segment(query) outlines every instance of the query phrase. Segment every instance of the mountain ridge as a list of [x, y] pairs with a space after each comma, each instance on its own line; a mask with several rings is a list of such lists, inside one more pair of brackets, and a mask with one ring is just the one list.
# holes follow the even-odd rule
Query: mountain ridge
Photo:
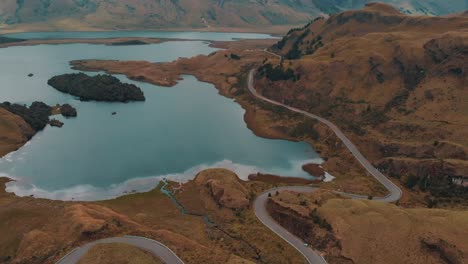
[[[60, 1], [46, 0], [4, 0], [0, 5], [0, 25], [6, 28], [32, 24], [39, 24], [46, 29], [50, 28], [55, 30], [68, 29], [75, 27], [86, 28], [115, 29], [144, 29], [188, 27], [193, 28], [266, 26], [303, 24], [318, 16], [324, 16], [346, 10], [361, 8], [372, 1], [368, 0], [330, 0], [325, 2], [321, 0], [264, 0], [242, 1], [218, 0], [121, 0], [117, 1], [101, 0], [64, 0]], [[400, 11], [406, 14], [425, 15], [444, 15], [463, 12], [468, 8], [465, 0], [449, 0], [445, 1], [427, 0], [382, 0], [393, 5]]]

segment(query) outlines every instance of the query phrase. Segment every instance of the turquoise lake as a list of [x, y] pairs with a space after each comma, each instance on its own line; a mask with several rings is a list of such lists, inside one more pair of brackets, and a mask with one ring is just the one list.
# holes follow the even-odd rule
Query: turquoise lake
[[[243, 120], [244, 110], [230, 99], [220, 96], [213, 85], [201, 82], [192, 76], [187, 76], [177, 85], [170, 88], [132, 81], [123, 76], [115, 75], [123, 81], [136, 84], [145, 92], [146, 102], [125, 103], [81, 102], [69, 95], [61, 93], [47, 85], [47, 80], [55, 75], [72, 72], [68, 61], [79, 59], [145, 60], [154, 62], [171, 61], [181, 57], [190, 57], [199, 54], [208, 54], [217, 50], [202, 41], [171, 41], [166, 43], [138, 46], [113, 46], [80, 44], [46, 45], [0, 48], [0, 100], [26, 104], [36, 101], [43, 101], [51, 105], [69, 103], [78, 109], [78, 117], [70, 119], [56, 117], [64, 122], [62, 129], [48, 126], [22, 148], [0, 159], [0, 175], [11, 177], [18, 180], [7, 185], [7, 190], [21, 196], [32, 195], [39, 197], [64, 200], [98, 200], [111, 198], [133, 191], [146, 191], [152, 188], [164, 177], [175, 180], [184, 181], [193, 178], [196, 173], [205, 168], [219, 167], [231, 169], [245, 180], [250, 173], [261, 172], [287, 176], [309, 177], [301, 168], [302, 164], [312, 161], [319, 162], [320, 158], [307, 143], [266, 139], [255, 136], [247, 127]], [[203, 34], [206, 40], [222, 38], [228, 40], [238, 35], [229, 33], [217, 33], [210, 38], [210, 34]], [[172, 38], [187, 38], [188, 33], [171, 33]], [[113, 32], [112, 37], [123, 37], [128, 32]], [[108, 37], [107, 33], [83, 33], [95, 36]], [[258, 34], [240, 34], [245, 38], [256, 38]], [[37, 33], [22, 33], [30, 36]], [[33, 72], [32, 78], [26, 76]]]

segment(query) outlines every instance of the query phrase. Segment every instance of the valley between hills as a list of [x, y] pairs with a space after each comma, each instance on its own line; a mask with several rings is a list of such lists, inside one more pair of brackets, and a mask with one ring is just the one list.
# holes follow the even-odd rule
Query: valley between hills
[[[149, 192], [130, 194], [106, 201], [90, 202], [69, 202], [17, 196], [0, 189], [0, 263], [54, 263], [75, 247], [103, 238], [127, 235], [135, 235], [154, 239], [165, 244], [186, 263], [304, 263], [303, 255], [259, 222], [252, 207], [256, 197], [271, 188], [292, 185], [309, 185], [320, 189], [309, 193], [300, 193], [289, 190], [269, 193], [266, 208], [271, 217], [322, 255], [328, 263], [465, 263], [468, 258], [468, 193], [466, 183], [468, 172], [468, 147], [467, 136], [468, 92], [467, 67], [468, 47], [468, 19], [466, 15], [443, 17], [406, 16], [388, 5], [370, 4], [361, 10], [349, 11], [315, 20], [304, 26], [290, 30], [281, 40], [242, 40], [231, 42], [211, 42], [212, 46], [221, 49], [210, 54], [163, 63], [152, 63], [144, 61], [82, 60], [69, 62], [74, 69], [91, 72], [104, 71], [110, 74], [125, 74], [129, 79], [168, 87], [175, 86], [185, 74], [213, 84], [221, 95], [231, 98], [245, 109], [244, 120], [249, 128], [260, 137], [308, 142], [324, 159], [323, 170], [337, 178], [329, 182], [313, 182], [270, 175], [251, 175], [249, 182], [241, 180], [233, 173], [224, 169], [203, 170], [187, 183], [163, 182]], [[258, 93], [277, 102], [324, 117], [333, 122], [349, 137], [368, 160], [404, 192], [396, 203], [384, 203], [374, 200], [388, 194], [388, 190], [366, 171], [343, 143], [326, 125], [284, 108], [259, 100], [248, 89], [249, 71], [256, 68], [255, 88]], [[0, 107], [0, 156], [22, 147], [36, 132], [23, 118]], [[160, 263], [146, 252], [121, 244], [94, 247], [80, 263], [90, 263], [99, 256], [103, 263], [113, 263], [112, 258], [124, 261], [130, 255], [122, 255], [121, 251], [126, 250], [144, 263]], [[165, 40], [131, 38], [133, 39], [26, 41], [25, 45], [83, 42], [106, 44], [136, 40], [148, 43], [158, 43]], [[355, 200], [334, 191], [364, 195], [369, 199]], [[10, 180], [2, 177], [2, 186]], [[11, 43], [4, 46], [24, 44]]]

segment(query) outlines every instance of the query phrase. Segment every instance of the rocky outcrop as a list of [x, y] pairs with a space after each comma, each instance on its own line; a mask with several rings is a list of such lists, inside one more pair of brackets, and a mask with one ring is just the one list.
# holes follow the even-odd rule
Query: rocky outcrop
[[63, 126], [64, 125], [63, 122], [60, 121], [56, 119], [53, 119], [49, 121], [50, 126], [55, 127], [59, 127], [59, 128]]
[[323, 177], [325, 176], [325, 172], [324, 169], [318, 164], [310, 163], [302, 166], [302, 169], [311, 175], [315, 177]]
[[454, 245], [452, 245], [446, 241], [441, 239], [437, 239], [432, 237], [421, 238], [421, 245], [431, 253], [439, 255], [439, 257], [444, 263], [451, 264], [460, 264], [464, 263], [465, 259], [462, 252]]
[[331, 226], [318, 214], [316, 210], [309, 210], [309, 208], [300, 208], [308, 206], [304, 202], [305, 200], [301, 201], [301, 205], [292, 205], [286, 202], [283, 202], [282, 198], [275, 197], [268, 200], [266, 206], [267, 210], [272, 217], [274, 219], [282, 226], [295, 235], [299, 237], [316, 249], [321, 250], [329, 250], [333, 248], [339, 248], [339, 242], [333, 233]]
[[77, 116], [77, 112], [75, 108], [68, 104], [65, 104], [61, 106], [60, 109], [61, 114], [65, 117], [75, 117]]
[[239, 179], [236, 174], [230, 171], [222, 169], [210, 169], [201, 172], [196, 176], [195, 181], [196, 184], [205, 186], [208, 190], [212, 197], [220, 206], [232, 209], [243, 209], [248, 207], [250, 203], [248, 196], [248, 190], [241, 184]]
[[110, 75], [103, 75], [89, 76], [83, 73], [74, 73], [72, 74], [66, 74], [55, 76], [48, 81], [49, 85], [62, 92], [70, 94], [78, 97], [83, 101], [93, 100], [97, 101], [118, 102], [141, 101], [145, 101], [145, 97], [140, 88], [132, 84], [123, 83], [118, 79]]

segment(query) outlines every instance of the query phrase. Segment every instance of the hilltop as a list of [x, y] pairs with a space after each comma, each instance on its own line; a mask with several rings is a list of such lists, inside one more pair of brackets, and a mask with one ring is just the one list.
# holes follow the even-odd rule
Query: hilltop
[[[26, 0], [19, 1], [11, 0], [5, 0], [0, 3], [0, 27], [3, 23], [7, 29], [15, 28], [19, 30], [80, 30], [103, 29], [136, 29], [185, 28], [244, 28], [303, 24], [315, 17], [342, 12], [346, 10], [361, 8], [371, 0], [345, 1], [337, 0], [325, 1], [320, 0], [280, 1], [276, 0], [272, 1], [259, 0], [251, 1], [232, 1], [218, 0], [214, 1], [202, 0], [161, 1], [147, 0], [126, 0], [112, 1], [94, 0], [66, 1]], [[444, 15], [463, 11], [467, 8], [463, 0], [448, 0], [444, 1], [430, 0], [384, 0], [384, 2], [390, 3], [406, 14], [421, 15]]]

